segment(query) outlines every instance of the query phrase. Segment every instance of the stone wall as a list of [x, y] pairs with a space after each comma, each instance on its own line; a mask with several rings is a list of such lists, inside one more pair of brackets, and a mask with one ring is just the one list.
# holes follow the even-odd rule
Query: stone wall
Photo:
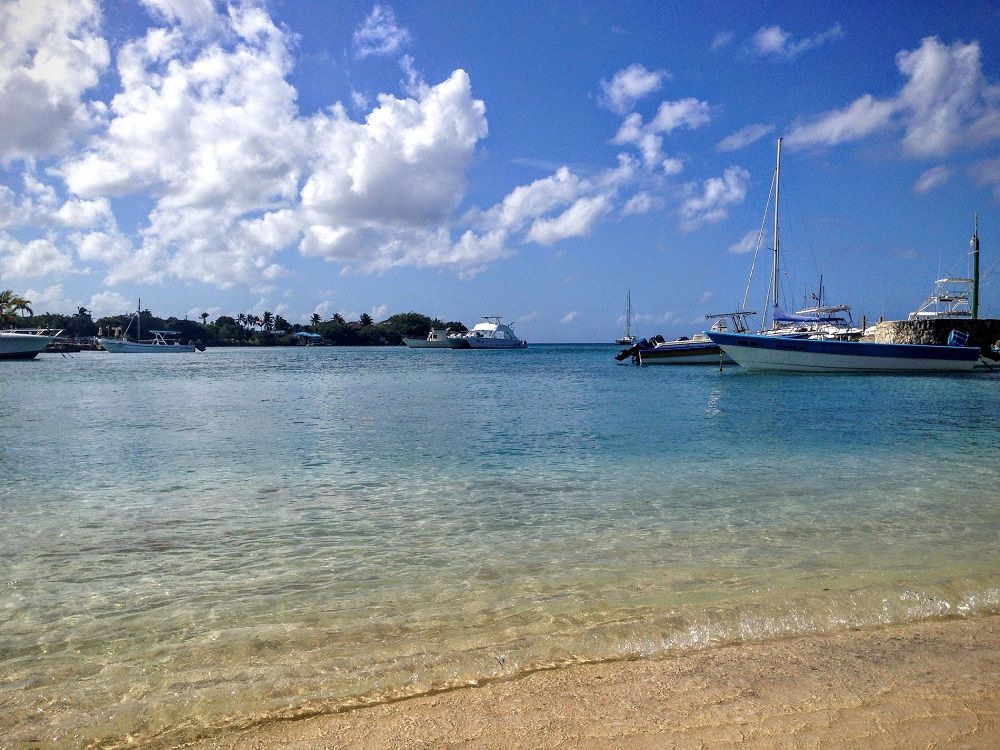
[[1000, 319], [930, 319], [913, 321], [884, 321], [867, 329], [863, 340], [879, 343], [936, 344], [947, 344], [948, 336], [953, 329], [970, 333], [968, 345], [981, 347], [985, 352], [1000, 339]]

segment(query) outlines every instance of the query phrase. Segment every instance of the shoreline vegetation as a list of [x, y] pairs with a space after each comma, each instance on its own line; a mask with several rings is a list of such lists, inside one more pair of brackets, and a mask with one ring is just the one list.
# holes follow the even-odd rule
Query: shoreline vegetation
[[[457, 332], [467, 332], [466, 326], [458, 321], [444, 321], [416, 312], [398, 313], [378, 323], [365, 313], [356, 321], [347, 321], [339, 313], [324, 321], [315, 313], [309, 324], [293, 324], [267, 310], [260, 316], [251, 313], [219, 317], [209, 324], [207, 313], [203, 313], [201, 322], [173, 317], [160, 318], [144, 308], [141, 313], [141, 328], [145, 331], [158, 329], [176, 331], [182, 340], [200, 342], [207, 346], [402, 346], [404, 337], [425, 338], [432, 328], [448, 328]], [[86, 308], [81, 307], [71, 315], [55, 313], [30, 314], [29, 302], [21, 300], [26, 304], [20, 309], [21, 315], [6, 322], [21, 328], [47, 328], [63, 330], [63, 336], [77, 343], [88, 341], [98, 336], [115, 337], [115, 332], [125, 331], [135, 313], [101, 317], [95, 320]]]
[[962, 619], [957, 618], [709, 649], [679, 656], [580, 665], [535, 672], [525, 676], [341, 712], [296, 719], [270, 720], [247, 728], [231, 729], [181, 745], [199, 750], [315, 749], [348, 747], [361, 749], [449, 747], [484, 750], [507, 748], [586, 748], [590, 750], [748, 746], [762, 748], [806, 747], [867, 748], [939, 747], [990, 748], [1000, 746], [1000, 615]]

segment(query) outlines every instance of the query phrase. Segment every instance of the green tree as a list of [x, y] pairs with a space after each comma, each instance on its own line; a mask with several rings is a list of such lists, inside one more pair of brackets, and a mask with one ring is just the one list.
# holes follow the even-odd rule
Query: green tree
[[338, 325], [344, 325], [346, 322], [342, 315], [338, 312], [333, 314], [331, 318], [331, 322]]
[[370, 326], [374, 324], [372, 317], [367, 313], [362, 313], [359, 319], [359, 322], [362, 328]]
[[275, 315], [272, 326], [274, 330], [283, 331], [287, 331], [290, 327], [289, 323], [280, 315]]
[[82, 337], [93, 336], [97, 334], [97, 327], [92, 318], [90, 311], [83, 307], [78, 307], [77, 312], [61, 327], [70, 335], [76, 337]]
[[321, 316], [317, 313], [314, 312], [311, 316], [310, 323], [313, 329], [317, 329], [321, 322]]
[[209, 317], [209, 313], [205, 312], [203, 312], [200, 316], [202, 320], [202, 324], [204, 327], [207, 323], [207, 318]]
[[10, 289], [0, 292], [0, 323], [14, 325], [18, 322], [18, 313], [32, 315], [33, 313], [30, 307], [30, 301], [16, 295]]
[[270, 331], [274, 328], [273, 314], [269, 311], [264, 311], [261, 317], [261, 322], [260, 323], [262, 330], [266, 331]]

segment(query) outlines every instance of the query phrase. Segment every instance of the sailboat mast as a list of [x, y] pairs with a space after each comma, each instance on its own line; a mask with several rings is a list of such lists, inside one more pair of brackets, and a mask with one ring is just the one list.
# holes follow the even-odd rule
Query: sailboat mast
[[777, 152], [775, 176], [774, 230], [773, 245], [772, 277], [771, 281], [773, 306], [777, 306], [779, 302], [778, 282], [779, 270], [779, 206], [780, 184], [780, 169], [781, 147], [782, 138], [777, 138]]
[[630, 297], [630, 290], [627, 291], [625, 323], [625, 338], [629, 338], [631, 335], [631, 321], [632, 315]]
[[136, 341], [141, 343], [141, 298], [138, 299], [137, 314], [136, 320], [137, 322], [137, 337]]
[[973, 285], [972, 308], [972, 319], [978, 319], [979, 294], [980, 274], [980, 251], [978, 231], [978, 212], [976, 212], [974, 234], [971, 242], [972, 246], [973, 260]]

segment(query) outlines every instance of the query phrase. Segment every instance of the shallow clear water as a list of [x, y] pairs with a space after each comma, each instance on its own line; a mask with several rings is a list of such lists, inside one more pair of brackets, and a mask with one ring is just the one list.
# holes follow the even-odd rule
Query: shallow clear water
[[1000, 463], [997, 459], [1000, 375], [905, 377], [754, 374], [712, 367], [640, 368], [613, 362], [614, 347], [553, 345], [508, 352], [330, 348], [212, 350], [193, 356], [84, 354], [4, 364], [0, 427], [0, 746], [47, 748], [174, 744], [218, 727], [324, 711], [577, 661], [640, 657], [804, 633], [1000, 612]]

